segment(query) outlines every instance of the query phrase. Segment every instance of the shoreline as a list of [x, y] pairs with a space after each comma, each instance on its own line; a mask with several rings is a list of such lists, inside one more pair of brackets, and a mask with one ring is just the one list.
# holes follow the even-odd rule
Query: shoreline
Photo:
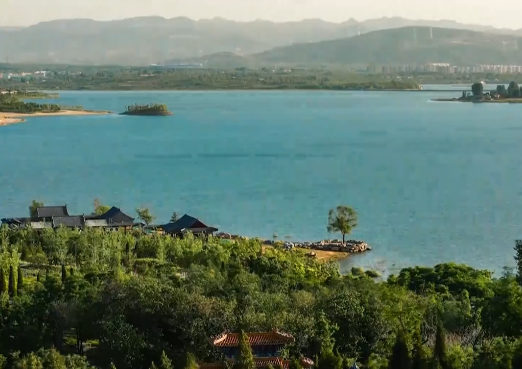
[[64, 92], [176, 92], [224, 92], [231, 91], [229, 92], [250, 91], [287, 91], [291, 92], [300, 91], [306, 92], [311, 91], [348, 92], [352, 91], [389, 92], [450, 92], [461, 91], [453, 89], [441, 90], [427, 90], [411, 88], [407, 89], [390, 88], [376, 89], [361, 89], [323, 88], [284, 88], [272, 87], [270, 88], [166, 88], [162, 89], [152, 88], [100, 89], [91, 89], [87, 90], [77, 89], [60, 89], [55, 91]]
[[513, 99], [481, 100], [462, 100], [455, 98], [451, 99], [447, 99], [439, 98], [437, 99], [432, 99], [429, 101], [438, 102], [449, 102], [470, 103], [488, 103], [509, 104], [518, 104], [522, 103], [522, 99]]
[[29, 113], [24, 113], [4, 112], [0, 112], [0, 115], [4, 115], [5, 119], [14, 118], [21, 118], [36, 117], [59, 116], [73, 116], [96, 115], [105, 115], [112, 114], [112, 112], [108, 111], [79, 110], [61, 110], [57, 112], [43, 113], [44, 112]]
[[107, 115], [113, 113], [109, 111], [98, 111], [84, 110], [80, 111], [70, 110], [64, 110], [59, 112], [47, 113], [43, 113], [39, 112], [35, 113], [20, 113], [0, 112], [0, 127], [15, 124], [26, 122], [26, 118], [37, 117], [60, 116], [74, 116], [97, 115]]
[[21, 123], [25, 122], [25, 119], [21, 118], [14, 118], [4, 117], [0, 117], [0, 127], [9, 125]]

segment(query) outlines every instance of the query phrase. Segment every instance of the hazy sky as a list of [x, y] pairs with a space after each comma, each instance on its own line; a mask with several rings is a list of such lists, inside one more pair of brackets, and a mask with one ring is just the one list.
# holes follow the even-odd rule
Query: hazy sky
[[30, 25], [43, 21], [64, 18], [89, 18], [101, 20], [118, 19], [146, 15], [160, 15], [167, 18], [186, 16], [194, 19], [220, 17], [242, 21], [261, 19], [277, 21], [298, 20], [305, 18], [319, 18], [330, 21], [341, 22], [351, 18], [362, 20], [387, 16], [398, 16], [415, 19], [450, 19], [465, 23], [471, 23], [518, 29], [522, 27], [522, 0], [503, 0], [500, 7], [497, 2], [489, 0], [318, 0], [0, 0], [0, 26]]

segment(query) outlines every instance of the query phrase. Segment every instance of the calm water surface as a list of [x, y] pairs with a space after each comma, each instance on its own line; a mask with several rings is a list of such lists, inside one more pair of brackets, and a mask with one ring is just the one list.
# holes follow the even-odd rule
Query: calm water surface
[[62, 92], [59, 103], [120, 112], [130, 103], [165, 102], [176, 115], [169, 117], [138, 117], [108, 116], [31, 118], [25, 123], [0, 128], [0, 216], [24, 216], [31, 199], [41, 199], [47, 204], [67, 204], [73, 213], [91, 212], [94, 197], [130, 212], [138, 206], [146, 206], [164, 223], [174, 211], [191, 214], [225, 231], [253, 236], [271, 237], [273, 233], [297, 240], [316, 240], [328, 237], [326, 223], [328, 209], [339, 204], [353, 205], [360, 214], [359, 226], [352, 236], [372, 244], [375, 251], [343, 262], [342, 268], [349, 268], [353, 263], [390, 272], [408, 265], [429, 265], [452, 260], [477, 267], [498, 270], [513, 263], [513, 241], [522, 236], [522, 144], [522, 105], [431, 103], [429, 98], [451, 96], [455, 93], [398, 92]]

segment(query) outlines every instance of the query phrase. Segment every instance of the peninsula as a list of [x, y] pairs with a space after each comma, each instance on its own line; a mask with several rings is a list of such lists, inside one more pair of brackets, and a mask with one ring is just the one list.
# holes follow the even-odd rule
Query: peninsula
[[172, 115], [165, 104], [148, 104], [142, 105], [137, 104], [128, 106], [124, 112], [119, 115], [128, 115], [149, 116], [163, 116]]
[[96, 115], [105, 114], [110, 114], [110, 111], [98, 111], [86, 110], [81, 106], [66, 107], [55, 104], [39, 104], [32, 102], [24, 102], [18, 94], [12, 93], [6, 93], [4, 94], [0, 94], [0, 126], [24, 122], [26, 117], [62, 116]]
[[480, 82], [474, 83], [471, 87], [471, 91], [463, 91], [461, 96], [457, 98], [442, 98], [432, 99], [432, 101], [443, 102], [460, 102], [483, 103], [522, 103], [522, 93], [520, 88], [516, 82], [512, 81], [507, 87], [504, 85], [498, 85], [495, 90], [484, 92], [484, 83]]

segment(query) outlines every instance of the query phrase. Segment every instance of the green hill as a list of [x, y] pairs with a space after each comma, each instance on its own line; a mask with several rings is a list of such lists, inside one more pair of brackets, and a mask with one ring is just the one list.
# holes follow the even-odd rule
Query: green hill
[[522, 64], [522, 50], [519, 49], [518, 44], [522, 47], [522, 38], [512, 35], [506, 35], [442, 28], [418, 27], [405, 27], [403, 28], [377, 31], [349, 38], [281, 47], [254, 55], [255, 58], [266, 63], [283, 63], [307, 65], [318, 64], [364, 64], [368, 63], [383, 64], [409, 64], [437, 62], [458, 65], [497, 64]]

